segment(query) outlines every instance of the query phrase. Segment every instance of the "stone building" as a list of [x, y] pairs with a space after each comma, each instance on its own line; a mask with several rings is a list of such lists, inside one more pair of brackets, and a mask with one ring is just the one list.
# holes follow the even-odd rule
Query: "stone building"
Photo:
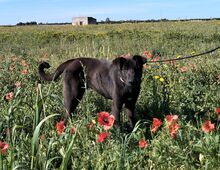
[[72, 24], [74, 26], [82, 25], [97, 24], [97, 20], [95, 18], [91, 17], [73, 17]]

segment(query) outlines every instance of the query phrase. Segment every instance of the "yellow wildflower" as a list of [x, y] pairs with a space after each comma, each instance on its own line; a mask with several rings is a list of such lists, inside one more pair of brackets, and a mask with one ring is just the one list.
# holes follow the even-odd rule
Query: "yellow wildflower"
[[194, 51], [192, 51], [191, 54], [192, 55], [196, 54], [196, 52]]
[[164, 82], [165, 81], [164, 78], [161, 77], [159, 80], [160, 82]]
[[93, 118], [91, 122], [94, 124], [96, 124], [96, 122]]
[[159, 79], [161, 77], [157, 75], [153, 77], [155, 78], [153, 79]]
[[164, 67], [167, 68], [168, 68], [168, 65], [167, 64], [163, 64]]

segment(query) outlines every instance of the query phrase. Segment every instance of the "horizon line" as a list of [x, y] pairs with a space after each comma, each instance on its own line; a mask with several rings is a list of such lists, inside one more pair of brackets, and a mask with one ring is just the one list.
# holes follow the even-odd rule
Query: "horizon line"
[[[203, 18], [187, 18], [171, 19], [164, 18], [158, 19], [133, 19], [111, 20], [110, 18], [110, 23], [114, 23], [127, 22], [151, 22], [166, 21], [179, 21], [202, 20], [220, 20], [220, 17], [211, 17], [207, 18], [205, 17]], [[61, 25], [70, 24], [73, 22], [43, 22], [29, 21], [23, 22], [21, 21], [15, 24], [0, 24], [0, 26], [21, 26], [23, 25], [18, 25], [19, 23], [21, 24], [25, 24], [22, 26], [27, 26], [29, 22], [30, 23], [37, 23], [31, 25]], [[101, 21], [97, 21], [97, 23], [108, 23], [104, 20], [99, 20]], [[90, 16], [82, 16], [85, 17], [92, 17]], [[97, 19], [94, 17], [93, 17], [93, 18]], [[108, 16], [107, 18], [109, 18]]]

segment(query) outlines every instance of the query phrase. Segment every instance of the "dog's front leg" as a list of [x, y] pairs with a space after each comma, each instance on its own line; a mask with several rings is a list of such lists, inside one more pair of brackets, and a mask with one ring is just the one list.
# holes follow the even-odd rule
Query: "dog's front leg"
[[129, 124], [128, 131], [132, 131], [136, 122], [135, 121], [134, 113], [135, 109], [135, 105], [136, 101], [127, 101], [125, 104], [127, 119], [128, 117], [128, 124], [129, 122], [128, 126]]
[[116, 98], [113, 99], [112, 106], [112, 114], [113, 114], [115, 118], [115, 122], [114, 125], [116, 128], [120, 127], [120, 112], [122, 108], [123, 102], [122, 104], [121, 100], [116, 97]]

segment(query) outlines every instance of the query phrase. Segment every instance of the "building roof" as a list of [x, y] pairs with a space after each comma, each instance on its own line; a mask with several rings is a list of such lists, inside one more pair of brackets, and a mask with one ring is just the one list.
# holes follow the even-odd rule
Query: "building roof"
[[87, 19], [92, 19], [96, 20], [96, 18], [85, 16], [82, 16], [78, 17], [73, 17], [73, 19], [84, 19], [89, 18]]

